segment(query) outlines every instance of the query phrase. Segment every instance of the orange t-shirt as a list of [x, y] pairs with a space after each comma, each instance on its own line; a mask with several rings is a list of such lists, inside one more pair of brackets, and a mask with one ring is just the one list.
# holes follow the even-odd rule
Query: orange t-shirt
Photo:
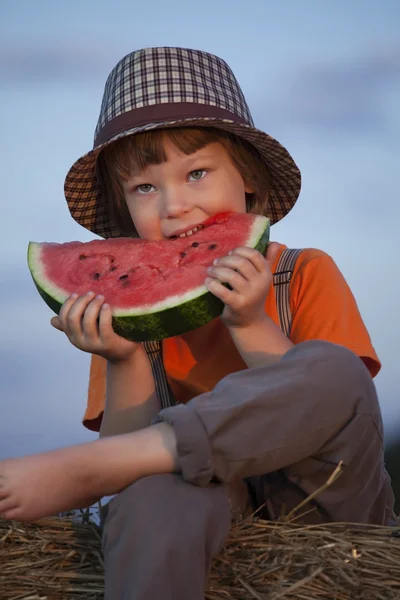
[[[381, 365], [374, 349], [352, 293], [343, 276], [330, 256], [320, 250], [305, 249], [298, 256], [290, 285], [290, 304], [292, 315], [292, 322], [290, 338], [294, 345], [307, 340], [317, 339], [324, 340], [345, 346], [363, 359], [373, 378], [379, 371]], [[197, 395], [212, 390], [223, 377], [231, 373], [247, 368], [236, 348], [227, 329], [219, 317], [201, 328], [163, 341], [163, 356], [166, 373], [177, 402], [185, 403]], [[89, 429], [99, 432], [104, 409], [105, 395], [106, 361], [98, 356], [93, 356], [91, 362], [89, 388], [87, 407], [83, 419], [83, 424]], [[266, 299], [265, 311], [275, 323], [279, 322], [273, 285]], [[281, 253], [287, 247], [282, 245], [272, 269], [273, 273]]]

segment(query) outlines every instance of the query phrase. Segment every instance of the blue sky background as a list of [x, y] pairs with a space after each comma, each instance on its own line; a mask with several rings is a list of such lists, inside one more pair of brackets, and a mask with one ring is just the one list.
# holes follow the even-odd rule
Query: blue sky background
[[91, 147], [106, 76], [118, 60], [130, 51], [146, 46], [165, 45], [193, 47], [218, 54], [230, 64], [241, 84], [258, 127], [277, 137], [291, 152], [303, 172], [303, 187], [299, 202], [290, 215], [273, 228], [273, 239], [295, 247], [319, 247], [331, 254], [349, 282], [384, 367], [376, 380], [388, 438], [400, 437], [399, 380], [399, 263], [398, 219], [400, 215], [398, 184], [400, 148], [400, 3], [395, 0], [279, 0], [211, 0], [191, 4], [182, 0], [161, 1], [47, 0], [1, 0], [0, 5], [0, 152], [2, 221], [0, 279], [0, 458], [45, 450], [98, 437], [82, 428], [81, 419], [85, 407], [89, 357], [72, 347], [63, 335], [49, 325], [51, 314], [35, 290], [25, 261], [28, 240], [51, 241], [88, 240], [94, 238], [71, 219], [63, 195], [63, 180], [70, 165]]

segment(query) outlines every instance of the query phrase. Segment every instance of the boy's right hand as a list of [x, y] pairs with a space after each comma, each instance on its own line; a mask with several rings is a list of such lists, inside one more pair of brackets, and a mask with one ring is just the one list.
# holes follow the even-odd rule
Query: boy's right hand
[[89, 293], [83, 296], [71, 295], [63, 304], [58, 317], [53, 317], [50, 322], [53, 327], [65, 333], [71, 343], [76, 347], [86, 352], [99, 355], [111, 362], [118, 362], [128, 359], [139, 348], [140, 344], [125, 339], [114, 332], [112, 325], [112, 313], [109, 305], [104, 304], [104, 297]]

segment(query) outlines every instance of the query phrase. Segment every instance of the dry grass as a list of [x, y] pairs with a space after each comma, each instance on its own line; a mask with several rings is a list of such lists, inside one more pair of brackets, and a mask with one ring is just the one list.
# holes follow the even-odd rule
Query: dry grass
[[[320, 525], [302, 525], [298, 523], [307, 511], [308, 502], [333, 483], [341, 473], [340, 463], [325, 484], [290, 513], [273, 522], [258, 519], [254, 516], [234, 523], [224, 549], [214, 560], [205, 600], [295, 600], [400, 600], [400, 527], [390, 527], [336, 523]], [[101, 534], [89, 511], [82, 511], [80, 517], [48, 518], [29, 524], [0, 520], [0, 600], [103, 600], [104, 568], [101, 551]]]
[[[328, 600], [389, 600], [400, 599], [400, 528], [338, 524], [302, 526], [292, 522], [270, 522], [250, 518], [235, 524], [223, 551], [214, 561], [206, 596], [207, 600], [239, 599], [243, 600], [252, 599], [273, 600], [281, 599]], [[0, 521], [0, 600], [99, 600], [103, 598], [103, 579], [104, 575], [99, 528], [93, 523], [80, 523], [68, 518], [51, 518], [28, 524]]]
[[250, 519], [236, 525], [221, 556], [217, 557], [214, 563], [207, 600], [214, 600], [223, 598], [273, 600], [284, 598], [311, 600], [392, 600], [400, 598], [400, 529], [371, 526], [363, 527], [346, 524], [334, 524], [314, 526], [303, 526], [285, 522], [275, 523]]

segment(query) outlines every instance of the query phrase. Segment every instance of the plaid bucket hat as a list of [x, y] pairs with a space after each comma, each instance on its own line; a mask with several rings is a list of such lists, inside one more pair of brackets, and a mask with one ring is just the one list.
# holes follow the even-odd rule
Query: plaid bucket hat
[[262, 131], [255, 128], [251, 114], [239, 84], [227, 63], [219, 57], [203, 51], [170, 47], [158, 47], [142, 49], [129, 54], [120, 60], [107, 78], [98, 121], [95, 131], [93, 149], [76, 161], [67, 174], [64, 189], [70, 213], [76, 222], [101, 237], [117, 237], [121, 235], [111, 216], [96, 177], [96, 161], [101, 150], [122, 137], [146, 131], [174, 127], [215, 127], [237, 135], [251, 143], [266, 162], [272, 181], [268, 204], [268, 214], [272, 224], [283, 218], [293, 207], [300, 193], [301, 181], [300, 171], [288, 151], [275, 139]]

